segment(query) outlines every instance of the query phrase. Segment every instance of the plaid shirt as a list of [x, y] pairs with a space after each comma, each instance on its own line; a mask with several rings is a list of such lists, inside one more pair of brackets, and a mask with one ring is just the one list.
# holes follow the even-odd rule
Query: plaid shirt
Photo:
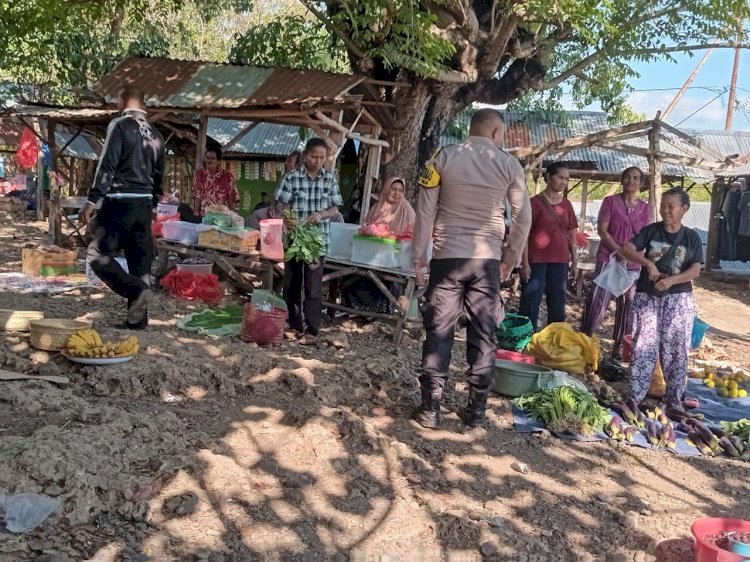
[[[283, 178], [275, 194], [275, 199], [280, 203], [289, 204], [299, 220], [303, 221], [310, 215], [324, 211], [332, 207], [343, 205], [343, 201], [337, 181], [333, 173], [321, 168], [314, 179], [309, 178], [305, 165], [286, 174]], [[318, 225], [323, 234], [326, 250], [330, 240], [330, 219], [324, 219]]]

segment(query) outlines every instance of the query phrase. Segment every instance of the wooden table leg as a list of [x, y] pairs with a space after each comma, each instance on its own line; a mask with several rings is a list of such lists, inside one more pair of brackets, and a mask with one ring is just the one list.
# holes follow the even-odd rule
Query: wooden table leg
[[[329, 292], [328, 301], [331, 303], [336, 303], [338, 299], [340, 286], [340, 278], [332, 280], [329, 284]], [[330, 320], [334, 320], [335, 318], [336, 310], [331, 307], [327, 308], [327, 313]]]
[[157, 243], [157, 265], [155, 275], [157, 279], [163, 276], [167, 273], [168, 266], [169, 264], [168, 249], [162, 246]]
[[264, 264], [268, 269], [264, 272], [261, 283], [261, 287], [266, 290], [273, 292], [274, 288], [274, 269], [272, 264], [266, 263]]
[[415, 278], [409, 278], [404, 294], [407, 304], [403, 311], [399, 311], [399, 315], [394, 332], [394, 341], [396, 346], [399, 347], [400, 343], [410, 304], [414, 294], [415, 284]]

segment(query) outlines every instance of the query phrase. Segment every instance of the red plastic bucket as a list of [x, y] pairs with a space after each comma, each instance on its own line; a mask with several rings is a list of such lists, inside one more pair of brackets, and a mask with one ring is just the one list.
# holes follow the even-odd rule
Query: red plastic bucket
[[496, 359], [501, 360], [511, 361], [524, 363], [531, 364], [535, 364], [535, 358], [531, 356], [507, 350], [502, 349], [498, 349], [496, 353]]
[[728, 532], [735, 532], [739, 531], [750, 532], [750, 521], [735, 519], [713, 518], [706, 518], [697, 521], [692, 525], [691, 530], [695, 540], [695, 558], [696, 562], [742, 562], [749, 558], [717, 547], [705, 540], [703, 538], [723, 531]]

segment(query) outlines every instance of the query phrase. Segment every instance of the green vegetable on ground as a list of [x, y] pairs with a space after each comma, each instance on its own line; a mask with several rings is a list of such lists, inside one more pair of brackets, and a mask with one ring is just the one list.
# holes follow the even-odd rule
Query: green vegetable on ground
[[561, 386], [549, 389], [544, 389], [536, 393], [524, 395], [515, 400], [515, 404], [537, 421], [543, 421], [551, 431], [558, 433], [567, 432], [585, 436], [590, 436], [601, 429], [610, 421], [611, 417], [607, 410], [599, 405], [596, 398], [590, 393], [568, 386]]
[[225, 308], [214, 310], [207, 310], [194, 315], [185, 325], [194, 328], [199, 328], [207, 330], [218, 329], [230, 324], [242, 324], [243, 310], [241, 306], [228, 306]]
[[[298, 221], [288, 230], [286, 241], [286, 248], [284, 258], [286, 262], [295, 259], [308, 263], [315, 263], [325, 252], [325, 246], [322, 232], [317, 226], [305, 224]], [[297, 218], [286, 212], [284, 213], [287, 218]]]

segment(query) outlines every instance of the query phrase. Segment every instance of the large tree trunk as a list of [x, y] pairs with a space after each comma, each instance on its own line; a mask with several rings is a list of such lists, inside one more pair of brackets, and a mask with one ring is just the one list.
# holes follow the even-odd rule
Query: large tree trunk
[[389, 134], [390, 148], [386, 154], [382, 174], [384, 178], [396, 176], [405, 178], [407, 186], [407, 197], [414, 203], [418, 192], [417, 179], [422, 168], [439, 145], [440, 136], [445, 129], [468, 104], [464, 96], [460, 95], [461, 85], [418, 80], [412, 88], [395, 90], [391, 101], [394, 105], [394, 115], [397, 129], [401, 132]]

